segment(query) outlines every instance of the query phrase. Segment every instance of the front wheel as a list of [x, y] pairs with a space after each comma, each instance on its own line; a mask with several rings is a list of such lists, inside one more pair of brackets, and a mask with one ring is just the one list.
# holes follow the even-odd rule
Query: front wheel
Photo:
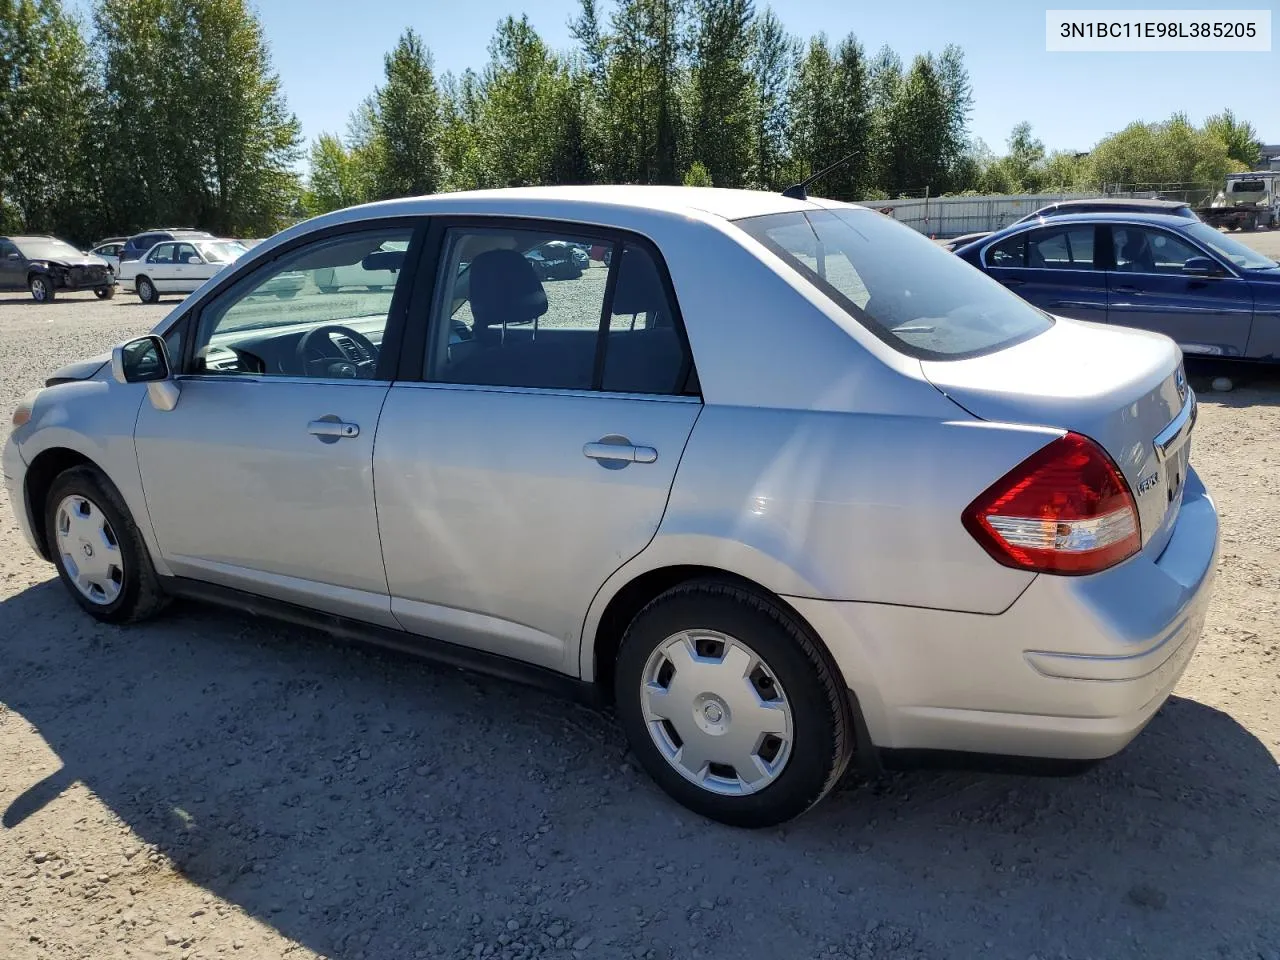
[[53, 302], [56, 295], [54, 286], [48, 277], [43, 275], [32, 276], [29, 282], [29, 289], [34, 301], [38, 303], [44, 304]]
[[48, 548], [63, 583], [80, 606], [93, 617], [104, 622], [119, 623], [141, 620], [156, 614], [166, 602], [143, 538], [118, 491], [100, 470], [88, 465], [69, 468], [54, 480], [45, 502], [45, 530]]
[[105, 285], [94, 289], [95, 296], [100, 300], [107, 300], [113, 298], [116, 291], [114, 285]]
[[773, 826], [805, 812], [828, 793], [846, 769], [853, 751], [853, 720], [848, 698], [836, 666], [798, 618], [776, 601], [733, 584], [708, 580], [679, 585], [655, 599], [636, 616], [622, 640], [615, 676], [618, 715], [637, 758], [659, 785], [684, 806], [710, 818], [738, 827]]
[[140, 299], [143, 303], [150, 304], [158, 303], [160, 299], [159, 293], [150, 279], [146, 277], [139, 277], [135, 284], [136, 291]]

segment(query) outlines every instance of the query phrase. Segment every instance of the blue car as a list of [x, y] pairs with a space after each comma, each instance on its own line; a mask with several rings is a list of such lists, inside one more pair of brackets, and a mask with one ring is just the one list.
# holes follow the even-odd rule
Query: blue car
[[1186, 354], [1280, 362], [1280, 265], [1201, 221], [1176, 216], [1138, 213], [1095, 213], [1064, 216], [1012, 226], [957, 249], [958, 255], [1049, 314], [1163, 332], [1176, 341]]

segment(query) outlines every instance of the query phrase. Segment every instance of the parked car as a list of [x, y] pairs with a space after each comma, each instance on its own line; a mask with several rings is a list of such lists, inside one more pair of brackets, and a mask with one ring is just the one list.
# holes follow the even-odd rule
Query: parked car
[[108, 263], [112, 270], [112, 275], [119, 274], [120, 258], [127, 238], [109, 238], [96, 245], [89, 251], [91, 255], [98, 256]]
[[531, 262], [540, 280], [553, 280], [576, 279], [589, 267], [589, 258], [586, 253], [574, 245], [561, 241], [549, 241], [525, 252], [524, 256]]
[[157, 303], [164, 293], [190, 293], [245, 252], [244, 248], [235, 242], [199, 237], [156, 244], [139, 259], [129, 260], [122, 263], [118, 279], [125, 292], [136, 292], [143, 303]]
[[91, 289], [100, 300], [114, 297], [115, 287], [108, 263], [100, 257], [82, 252], [64, 241], [50, 236], [14, 236], [0, 238], [0, 290], [29, 290], [36, 303], [51, 303], [59, 291], [74, 291]]
[[1202, 221], [1181, 216], [1125, 213], [1073, 215], [1012, 227], [959, 250], [956, 254], [1007, 286], [1034, 305], [1057, 315], [1157, 331], [1174, 339], [1186, 354], [1274, 361], [1280, 353], [1280, 265]]
[[[1166, 214], [1192, 220], [1200, 219], [1192, 207], [1186, 202], [1136, 198], [1090, 198], [1059, 201], [1040, 208], [1014, 221], [1010, 226], [1039, 221], [1044, 219], [1078, 213], [1118, 213], [1129, 212]], [[991, 235], [995, 231], [981, 231], [967, 234], [944, 241], [941, 246], [953, 253], [961, 247]]]
[[160, 242], [178, 239], [192, 240], [197, 239], [213, 239], [213, 235], [205, 231], [189, 228], [174, 227], [172, 228], [154, 228], [134, 235], [128, 238], [120, 255], [121, 263], [140, 258]]
[[[246, 254], [144, 336], [56, 374], [17, 408], [2, 470], [23, 533], [91, 617], [116, 624], [150, 617], [175, 595], [221, 602], [613, 702], [638, 760], [675, 799], [706, 816], [749, 827], [776, 824], [818, 803], [852, 761], [903, 748], [1093, 760], [1116, 753], [1140, 731], [1173, 689], [1199, 641], [1217, 561], [1218, 514], [1188, 458], [1197, 409], [1175, 343], [1159, 334], [1051, 317], [913, 231], [866, 208], [760, 192], [668, 187], [569, 187], [444, 194], [349, 209], [289, 228]], [[375, 270], [399, 262], [394, 289], [274, 303], [256, 293], [282, 271]], [[608, 276], [544, 282], [523, 251], [556, 241], [602, 243], [614, 250]]]

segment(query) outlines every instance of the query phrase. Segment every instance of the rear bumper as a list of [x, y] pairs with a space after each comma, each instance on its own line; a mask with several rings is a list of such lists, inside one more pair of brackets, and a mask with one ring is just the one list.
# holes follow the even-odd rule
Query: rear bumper
[[947, 750], [1067, 759], [1098, 759], [1119, 752], [1146, 724], [1171, 693], [1193, 655], [1202, 630], [1214, 578], [1218, 548], [1218, 518], [1214, 504], [1193, 469], [1188, 474], [1183, 506], [1170, 540], [1159, 555], [1143, 553], [1101, 574], [1085, 577], [1038, 576], [1006, 612], [993, 616], [895, 606], [787, 598], [825, 640], [862, 708], [872, 742], [883, 748]]

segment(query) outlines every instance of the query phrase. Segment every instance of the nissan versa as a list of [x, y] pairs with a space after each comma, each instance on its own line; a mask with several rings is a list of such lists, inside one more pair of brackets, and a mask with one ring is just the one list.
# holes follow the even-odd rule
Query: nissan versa
[[[1205, 619], [1219, 538], [1216, 508], [1188, 460], [1197, 407], [1174, 342], [1161, 334], [1052, 317], [923, 237], [872, 210], [799, 196], [711, 189], [587, 187], [503, 190], [390, 201], [323, 215], [268, 239], [201, 286], [149, 335], [59, 372], [18, 407], [2, 465], [21, 528], [89, 615], [114, 623], [151, 617], [174, 595], [218, 601], [466, 664], [609, 696], [643, 766], [678, 801], [711, 818], [745, 826], [771, 825], [801, 813], [826, 795], [855, 754], [911, 747], [1090, 761], [1119, 752], [1160, 708], [1192, 656]], [[592, 253], [577, 275], [539, 272], [527, 254], [560, 242]], [[314, 278], [340, 268], [396, 280], [323, 290]], [[284, 272], [304, 278], [292, 300], [262, 293]]]

